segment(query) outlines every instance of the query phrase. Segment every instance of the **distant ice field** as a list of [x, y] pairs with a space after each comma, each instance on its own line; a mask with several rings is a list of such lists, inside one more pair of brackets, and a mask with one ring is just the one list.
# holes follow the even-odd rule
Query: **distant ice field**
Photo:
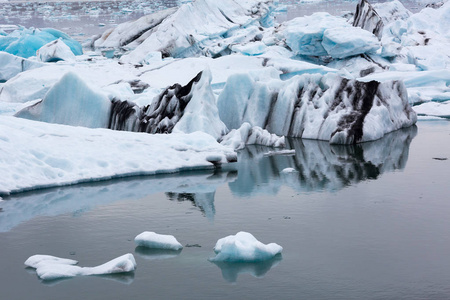
[[[134, 20], [156, 11], [177, 6], [186, 1], [174, 0], [148, 1], [118, 1], [114, 0], [106, 1], [57, 1], [53, 0], [45, 1], [10, 1], [0, 0], [0, 30], [11, 30], [16, 25], [41, 28], [49, 27], [62, 30], [81, 42], [87, 41], [94, 35], [101, 34], [107, 29], [127, 21]], [[275, 11], [277, 22], [282, 22], [299, 16], [310, 15], [315, 12], [324, 11], [338, 16], [355, 11], [357, 0], [340, 1], [331, 0], [302, 0], [298, 1], [288, 0], [280, 0]], [[433, 0], [410, 0], [401, 2], [412, 12], [418, 12]], [[386, 2], [386, 0], [371, 0], [371, 4]]]

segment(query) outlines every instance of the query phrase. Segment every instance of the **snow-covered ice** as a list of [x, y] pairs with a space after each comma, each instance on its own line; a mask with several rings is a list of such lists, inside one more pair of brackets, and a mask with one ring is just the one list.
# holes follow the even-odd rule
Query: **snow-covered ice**
[[173, 235], [166, 235], [155, 233], [156, 232], [145, 231], [136, 236], [134, 240], [137, 245], [149, 248], [153, 248], [171, 250], [181, 250], [183, 247], [177, 240]]
[[232, 262], [255, 262], [268, 260], [273, 258], [277, 255], [281, 254], [283, 248], [279, 245], [275, 243], [271, 243], [266, 245], [259, 241], [250, 233], [241, 231], [236, 234], [225, 237], [218, 240], [214, 248], [216, 256], [210, 259], [211, 261]]
[[136, 268], [136, 262], [134, 257], [132, 254], [128, 253], [98, 266], [92, 267], [80, 267], [74, 265], [73, 261], [45, 255], [39, 255], [30, 257], [25, 263], [27, 266], [36, 268], [36, 275], [43, 280], [53, 280], [78, 276], [101, 275], [133, 272]]
[[171, 173], [187, 170], [211, 168], [221, 163], [236, 160], [236, 154], [230, 149], [218, 144], [212, 136], [205, 133], [199, 132], [188, 134], [179, 133], [167, 135], [155, 135], [115, 131], [104, 129], [94, 129], [46, 123], [27, 120], [9, 116], [0, 116], [0, 172], [2, 176], [0, 183], [0, 194], [6, 194], [39, 188], [72, 184], [89, 181], [95, 181], [126, 176]]

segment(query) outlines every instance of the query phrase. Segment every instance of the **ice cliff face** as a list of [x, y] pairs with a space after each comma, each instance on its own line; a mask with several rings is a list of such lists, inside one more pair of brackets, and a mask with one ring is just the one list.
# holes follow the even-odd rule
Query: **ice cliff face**
[[150, 105], [141, 108], [133, 103], [113, 100], [109, 125], [109, 129], [134, 131], [152, 133], [171, 133], [174, 131], [179, 131], [187, 133], [198, 131], [206, 132], [218, 139], [226, 133], [227, 129], [219, 117], [215, 99], [210, 85], [211, 77], [210, 71], [201, 72], [186, 85], [176, 84], [167, 88], [158, 96], [153, 101]]
[[353, 26], [362, 28], [372, 33], [378, 37], [381, 38], [382, 33], [384, 25], [382, 19], [375, 10], [369, 2], [365, 0], [360, 0], [356, 8], [356, 12], [354, 17]]
[[[245, 90], [239, 99], [241, 105], [231, 105], [227, 108], [222, 102], [228, 102], [228, 99], [236, 99], [234, 88], [225, 86], [224, 90], [219, 97], [218, 106], [223, 109], [219, 112], [228, 127], [233, 128], [237, 123], [248, 122], [254, 126], [258, 126], [278, 135], [324, 140], [328, 140], [332, 143], [341, 144], [351, 144], [380, 138], [385, 134], [400, 128], [410, 126], [416, 122], [417, 117], [408, 104], [406, 90], [402, 82], [389, 82], [380, 84], [379, 82], [363, 82], [343, 78], [333, 74], [323, 75], [307, 75], [297, 76], [287, 81], [271, 82], [269, 88], [265, 85], [255, 81], [250, 89], [250, 93]], [[232, 75], [228, 81], [232, 83], [237, 81]]]

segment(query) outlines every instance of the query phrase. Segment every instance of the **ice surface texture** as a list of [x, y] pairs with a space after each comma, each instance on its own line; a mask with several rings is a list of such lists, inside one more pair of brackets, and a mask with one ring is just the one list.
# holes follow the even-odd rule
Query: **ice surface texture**
[[256, 262], [268, 260], [274, 257], [282, 252], [283, 248], [276, 243], [264, 244], [259, 241], [250, 233], [241, 231], [235, 235], [231, 235], [218, 240], [214, 248], [217, 255], [209, 260], [211, 261], [232, 262]]
[[75, 60], [75, 56], [70, 47], [65, 44], [62, 37], [43, 46], [38, 50], [37, 49], [36, 55], [39, 61], [46, 62], [56, 62], [61, 60], [70, 61]]
[[177, 240], [174, 236], [170, 235], [166, 235], [158, 234], [154, 232], [145, 231], [135, 237], [135, 243], [139, 246], [150, 248], [164, 249], [171, 250], [181, 250], [183, 247]]
[[77, 276], [94, 275], [101, 275], [132, 272], [136, 269], [136, 262], [134, 256], [129, 253], [95, 267], [84, 267], [74, 266], [78, 263], [72, 260], [49, 256], [47, 255], [36, 255], [32, 256], [26, 260], [25, 265], [35, 268], [38, 277], [44, 280], [52, 280]]
[[37, 121], [95, 128], [104, 128], [108, 125], [111, 103], [107, 96], [89, 87], [76, 73], [68, 72], [47, 92], [43, 100], [33, 105], [22, 110], [15, 115], [19, 117]]
[[0, 194], [5, 194], [39, 188], [72, 184], [82, 182], [103, 180], [118, 177], [137, 175], [146, 175], [178, 172], [182, 170], [204, 169], [213, 168], [222, 163], [226, 163], [230, 160], [236, 160], [236, 154], [230, 149], [218, 144], [214, 138], [206, 133], [198, 132], [190, 134], [176, 133], [168, 135], [155, 135], [115, 131], [104, 129], [94, 129], [38, 122], [7, 116], [0, 116], [0, 162], [0, 172], [2, 176], [0, 183]]
[[[220, 103], [229, 99], [236, 99], [236, 94], [239, 89], [225, 88], [218, 101], [218, 107], [225, 109], [219, 112], [226, 125], [231, 128], [240, 123], [247, 122], [254, 126], [258, 126], [280, 136], [302, 137], [312, 139], [326, 140], [338, 144], [349, 144], [379, 139], [386, 133], [405, 127], [413, 125], [417, 119], [413, 110], [409, 107], [405, 87], [401, 82], [393, 82], [379, 83], [374, 81], [365, 83], [355, 80], [350, 80], [331, 74], [323, 76], [319, 75], [308, 75], [296, 76], [286, 81], [271, 81], [269, 86], [250, 81], [252, 88], [243, 88], [239, 105], [232, 105], [228, 108]], [[239, 81], [231, 76], [226, 84], [234, 85]]]

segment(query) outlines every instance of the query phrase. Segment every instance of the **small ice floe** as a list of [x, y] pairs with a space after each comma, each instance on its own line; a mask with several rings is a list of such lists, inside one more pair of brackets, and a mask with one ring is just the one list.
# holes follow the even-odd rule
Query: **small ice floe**
[[265, 156], [284, 155], [289, 155], [287, 156], [294, 155], [295, 155], [295, 150], [281, 150], [279, 151], [270, 151], [266, 153], [262, 154]]
[[81, 267], [73, 265], [78, 261], [45, 255], [36, 255], [32, 256], [26, 260], [25, 265], [36, 269], [36, 273], [38, 277], [44, 280], [53, 280], [78, 276], [95, 275], [101, 275], [132, 272], [136, 269], [136, 262], [132, 254], [128, 253], [96, 267]]
[[183, 247], [176, 239], [173, 235], [166, 235], [158, 234], [154, 232], [145, 231], [135, 237], [135, 242], [138, 246], [142, 246], [144, 247], [161, 249], [178, 250], [182, 249]]
[[78, 264], [78, 261], [70, 259], [61, 258], [49, 255], [34, 255], [30, 257], [23, 263], [28, 267], [35, 268], [35, 269], [39, 267], [39, 265], [48, 264], [55, 264], [70, 265], [74, 265]]
[[298, 171], [296, 169], [292, 168], [285, 168], [280, 172], [284, 174], [293, 173], [297, 173]]
[[215, 262], [259, 262], [269, 260], [282, 253], [283, 248], [281, 246], [275, 243], [271, 243], [266, 245], [259, 241], [250, 233], [241, 231], [235, 235], [231, 235], [218, 240], [214, 248], [217, 255], [209, 260]]

